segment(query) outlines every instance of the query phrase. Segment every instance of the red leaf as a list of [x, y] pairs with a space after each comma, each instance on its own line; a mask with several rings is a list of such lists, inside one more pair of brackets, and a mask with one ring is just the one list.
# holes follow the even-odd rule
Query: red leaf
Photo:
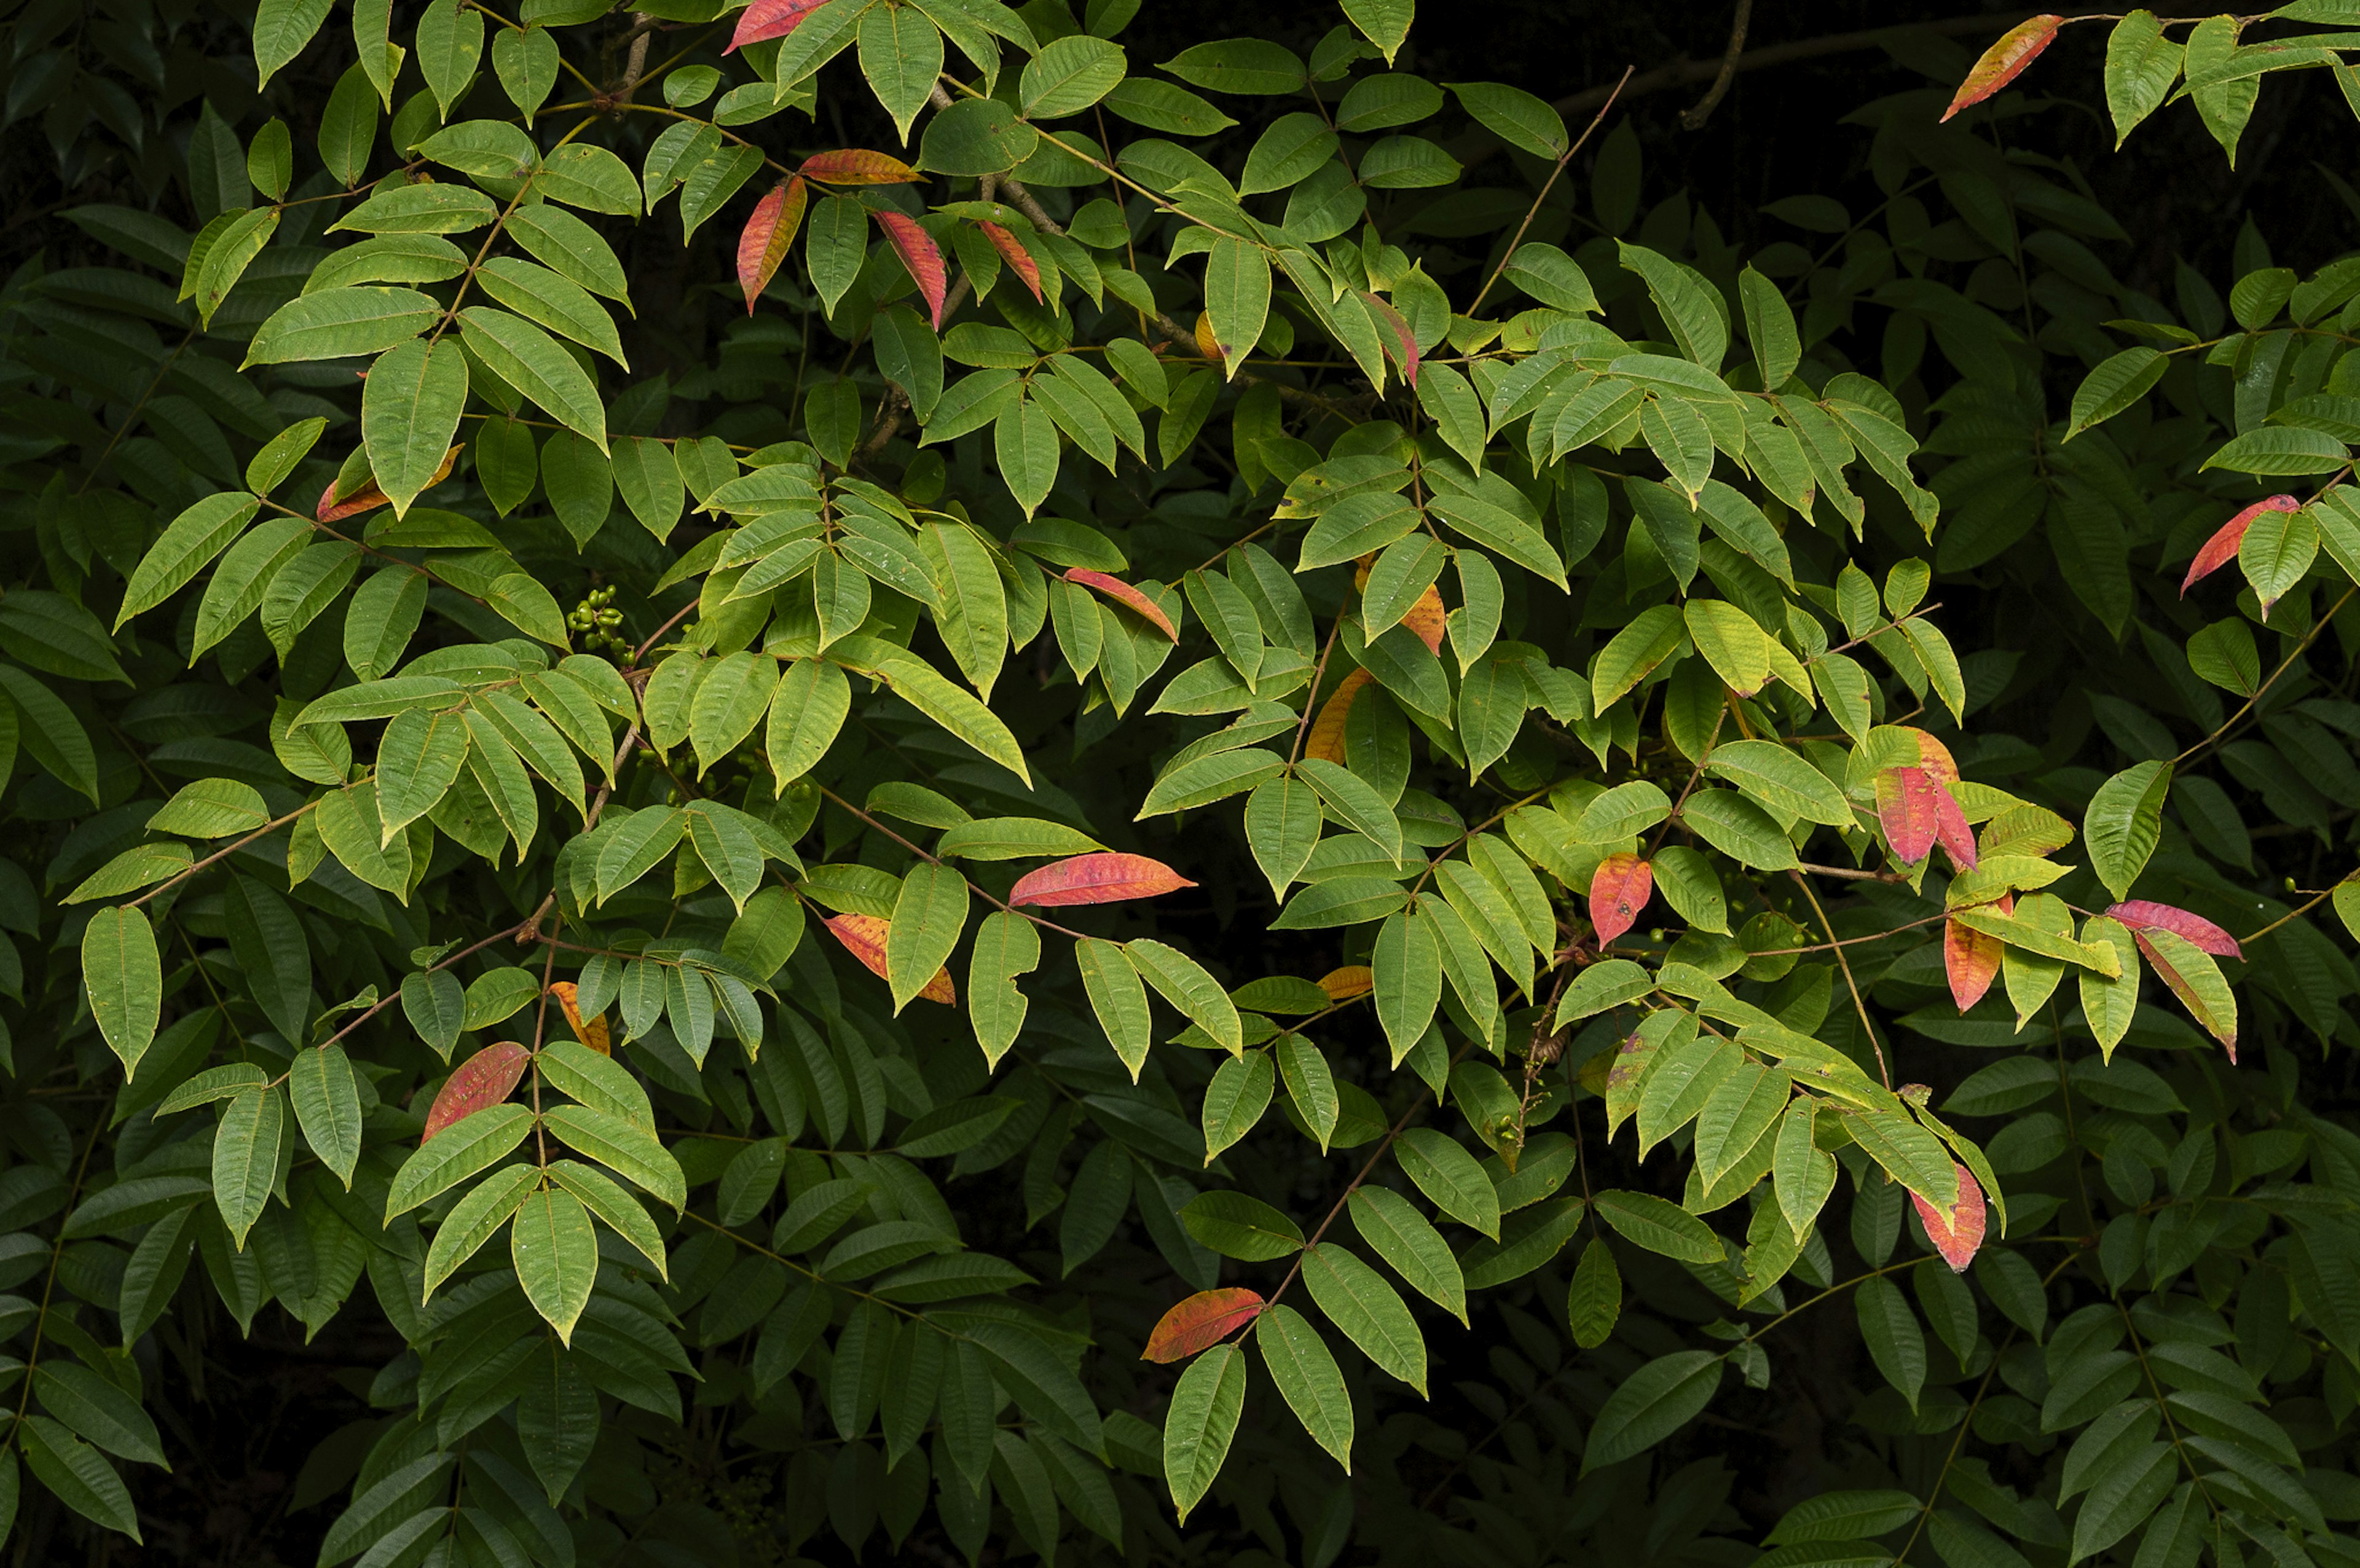
[[[880, 978], [889, 978], [886, 944], [891, 923], [883, 918], [847, 913], [827, 918], [824, 922], [848, 952]], [[917, 995], [924, 999], [946, 1005], [956, 1005], [956, 996], [954, 983], [945, 967], [931, 979]]]
[[2212, 956], [2242, 959], [2242, 952], [2235, 939], [2219, 925], [2178, 907], [2147, 900], [2133, 900], [2112, 905], [2105, 913], [2135, 932], [2143, 928], [2158, 928], [2174, 932]]
[[[2001, 969], [2004, 947], [1999, 939], [1972, 930], [1954, 919], [1945, 921], [1944, 955], [1947, 978], [1955, 1005], [1962, 1015], [1971, 1010], [1985, 995]], [[2013, 912], [2013, 896], [1999, 898], [1996, 905], [2005, 912]]]
[[1446, 626], [1446, 611], [1437, 589], [1430, 583], [1418, 599], [1404, 615], [1401, 624], [1408, 628], [1438, 658]]
[[1954, 1272], [1964, 1272], [1979, 1249], [1984, 1237], [1986, 1216], [1984, 1194], [1967, 1166], [1956, 1165], [1959, 1196], [1950, 1223], [1945, 1225], [1937, 1211], [1923, 1197], [1912, 1192], [1911, 1196], [1928, 1237]]
[[1978, 850], [1973, 832], [1965, 818], [1961, 808], [1947, 784], [1938, 779], [1931, 779], [1935, 800], [1935, 837], [1958, 870], [1973, 870], [1978, 863]]
[[2020, 74], [2052, 41], [2064, 18], [2052, 13], [2033, 16], [2003, 35], [1973, 65], [1941, 119], [1945, 122], [1965, 108], [1993, 96]]
[[1879, 818], [1894, 856], [1903, 863], [1913, 865], [1926, 858], [1936, 841], [1938, 785], [1925, 768], [1891, 768], [1876, 775], [1875, 789]]
[[2242, 541], [2253, 520], [2264, 511], [2290, 512], [2299, 509], [2301, 503], [2292, 495], [2278, 495], [2244, 507], [2223, 526], [2202, 547], [2192, 561], [2181, 585], [2180, 593], [2183, 598], [2191, 587], [2236, 557]]
[[1217, 1344], [1234, 1332], [1251, 1323], [1263, 1309], [1264, 1301], [1257, 1292], [1242, 1288], [1225, 1288], [1198, 1292], [1179, 1302], [1164, 1315], [1152, 1334], [1141, 1358], [1164, 1364], [1189, 1357]]
[[1176, 643], [1176, 629], [1168, 615], [1157, 603], [1142, 590], [1106, 573], [1088, 569], [1072, 568], [1064, 574], [1066, 581], [1093, 589], [1122, 604], [1151, 622], [1169, 638]]
[[559, 1003], [572, 1030], [580, 1043], [602, 1055], [611, 1055], [611, 1042], [607, 1024], [603, 1014], [585, 1021], [578, 1007], [578, 987], [574, 982], [554, 982], [549, 987], [550, 993]]
[[798, 230], [807, 204], [808, 187], [798, 175], [781, 184], [761, 199], [742, 232], [738, 249], [738, 274], [750, 316], [757, 300], [782, 262]]
[[754, 0], [740, 16], [731, 41], [723, 53], [731, 52], [745, 45], [785, 37], [825, 0]]
[[832, 185], [869, 185], [912, 182], [919, 177], [908, 164], [885, 153], [864, 149], [843, 149], [813, 155], [804, 160], [799, 172], [807, 179]]
[[1069, 857], [1034, 870], [1020, 879], [1008, 896], [1011, 904], [1046, 907], [1103, 903], [1151, 897], [1197, 886], [1158, 860], [1136, 855], [1105, 852]]
[[1608, 856], [1594, 871], [1589, 895], [1589, 913], [1601, 948], [1618, 939], [1634, 926], [1636, 919], [1652, 896], [1653, 874], [1649, 863], [1633, 853], [1621, 852]]
[[519, 1042], [505, 1041], [488, 1046], [463, 1062], [447, 1080], [432, 1103], [421, 1137], [421, 1144], [464, 1117], [505, 1101], [521, 1077], [530, 1054]]
[[1405, 319], [1394, 306], [1372, 294], [1364, 292], [1360, 295], [1394, 339], [1392, 351], [1402, 370], [1404, 381], [1415, 387], [1421, 363], [1420, 352], [1414, 333]]
[[946, 268], [939, 249], [930, 234], [917, 221], [902, 213], [873, 210], [872, 215], [885, 233], [929, 307], [931, 322], [939, 332], [946, 294]]
[[1365, 669], [1356, 668], [1347, 673], [1323, 704], [1309, 731], [1303, 755], [1307, 758], [1326, 760], [1341, 765], [1345, 759], [1346, 746], [1345, 729], [1351, 705], [1360, 689], [1370, 683], [1372, 679]]
[[1014, 270], [1037, 302], [1045, 303], [1038, 266], [1022, 242], [1007, 228], [995, 223], [979, 221], [978, 226], [1009, 267]]
[[[322, 493], [315, 509], [315, 521], [330, 523], [366, 512], [388, 504], [388, 499], [372, 478], [365, 481], [359, 488], [341, 499], [335, 495], [333, 480]], [[430, 489], [448, 477], [462, 449], [456, 445], [450, 448], [442, 463], [425, 487]]]

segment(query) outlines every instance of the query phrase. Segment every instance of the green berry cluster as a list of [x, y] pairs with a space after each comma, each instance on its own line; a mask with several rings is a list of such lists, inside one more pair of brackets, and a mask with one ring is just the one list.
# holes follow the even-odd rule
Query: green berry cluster
[[589, 651], [610, 650], [619, 653], [628, 650], [627, 641], [616, 633], [622, 618], [621, 612], [611, 606], [617, 589], [611, 584], [592, 590], [567, 616], [567, 625], [575, 632], [584, 634], [584, 648]]

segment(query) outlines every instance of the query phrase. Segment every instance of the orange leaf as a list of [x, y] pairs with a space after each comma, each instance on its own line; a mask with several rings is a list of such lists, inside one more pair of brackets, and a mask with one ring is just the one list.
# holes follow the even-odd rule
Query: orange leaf
[[1009, 267], [1013, 269], [1038, 302], [1045, 303], [1038, 265], [1019, 239], [1004, 225], [979, 220], [978, 226]]
[[1984, 1237], [1986, 1219], [1985, 1200], [1982, 1189], [1968, 1168], [1961, 1164], [1955, 1166], [1960, 1194], [1950, 1223], [1946, 1225], [1932, 1205], [1913, 1192], [1911, 1196], [1929, 1239], [1954, 1272], [1963, 1272], [1974, 1258]]
[[934, 238], [916, 220], [900, 212], [879, 210], [870, 213], [885, 233], [928, 305], [932, 325], [939, 332], [946, 294], [946, 267]]
[[1414, 388], [1416, 382], [1422, 358], [1415, 334], [1403, 314], [1390, 302], [1364, 291], [1360, 296], [1391, 334], [1393, 341], [1387, 347], [1401, 367], [1404, 381]]
[[1317, 985], [1336, 1002], [1347, 1001], [1366, 994], [1373, 988], [1373, 971], [1369, 965], [1345, 965], [1333, 970], [1320, 978]]
[[2182, 909], [2149, 900], [2133, 900], [2112, 905], [2105, 913], [2135, 932], [2143, 928], [2158, 928], [2174, 932], [2212, 956], [2242, 959], [2243, 955], [2237, 941], [2221, 926]]
[[446, 1081], [432, 1103], [421, 1136], [421, 1144], [464, 1117], [505, 1101], [520, 1078], [530, 1056], [527, 1049], [517, 1041], [502, 1041], [485, 1048], [461, 1064]]
[[1992, 97], [2022, 72], [2052, 41], [2065, 18], [2053, 13], [2033, 16], [2006, 32], [1975, 62], [1942, 117], [1944, 123], [1965, 108]]
[[[1983, 997], [2000, 971], [2005, 948], [1999, 939], [1975, 931], [1954, 920], [1945, 921], [1943, 950], [1947, 977], [1953, 1000], [1961, 1015], [1969, 1011]], [[1998, 904], [2005, 909], [2012, 910], [2013, 898], [2002, 898]]]
[[1885, 768], [1875, 777], [1875, 791], [1880, 822], [1896, 859], [1913, 865], [1926, 858], [1935, 843], [1937, 827], [1937, 784], [1924, 767]]
[[1589, 896], [1589, 914], [1601, 947], [1610, 944], [1629, 931], [1652, 896], [1653, 872], [1647, 861], [1630, 852], [1618, 852], [1603, 859], [1592, 876]]
[[789, 34], [825, 0], [754, 0], [740, 16], [731, 41], [723, 53], [731, 52], [745, 45], [781, 38]]
[[1366, 670], [1357, 668], [1347, 673], [1322, 706], [1310, 729], [1304, 753], [1305, 757], [1343, 764], [1345, 757], [1345, 728], [1350, 707], [1360, 690], [1372, 680]]
[[[879, 917], [847, 913], [828, 917], [824, 923], [852, 955], [880, 978], [889, 978], [886, 946], [890, 922]], [[938, 972], [917, 995], [922, 998], [946, 1005], [956, 1005], [956, 995], [954, 983], [946, 968]]]
[[2245, 536], [2256, 517], [2265, 511], [2289, 512], [2299, 509], [2301, 503], [2292, 495], [2276, 495], [2243, 508], [2217, 530], [2198, 551], [2183, 581], [2180, 594], [2184, 597], [2191, 587], [2236, 557]]
[[1401, 624], [1410, 629], [1435, 654], [1438, 656], [1445, 633], [1446, 613], [1437, 588], [1429, 583], [1420, 597], [1404, 615]]
[[1977, 866], [1979, 857], [1975, 837], [1958, 801], [1946, 783], [1929, 774], [1935, 803], [1935, 837], [1958, 870], [1972, 870]]
[[1106, 573], [1085, 568], [1071, 568], [1064, 574], [1066, 581], [1096, 590], [1131, 609], [1152, 623], [1175, 644], [1178, 633], [1169, 616], [1156, 602], [1141, 589]]
[[1264, 1301], [1257, 1292], [1242, 1288], [1224, 1288], [1197, 1292], [1178, 1303], [1165, 1313], [1153, 1331], [1141, 1358], [1164, 1364], [1190, 1357], [1218, 1343], [1252, 1322], [1263, 1309]]
[[[334, 522], [366, 512], [388, 504], [388, 499], [372, 478], [365, 481], [359, 488], [341, 499], [335, 495], [333, 481], [322, 493], [315, 510], [315, 520], [323, 523]], [[425, 488], [431, 488], [449, 476], [462, 448], [452, 446]]]
[[807, 179], [832, 185], [870, 185], [913, 182], [918, 177], [913, 169], [904, 162], [887, 154], [865, 149], [844, 149], [813, 155], [804, 160], [799, 172]]
[[604, 1013], [585, 1022], [578, 1007], [578, 988], [574, 982], [554, 982], [549, 988], [551, 994], [558, 1002], [574, 1034], [582, 1044], [602, 1055], [611, 1056], [611, 1041]]
[[783, 261], [802, 221], [807, 202], [808, 187], [799, 176], [783, 182], [761, 199], [742, 232], [738, 249], [738, 274], [750, 316], [757, 300]]
[[1221, 362], [1225, 357], [1207, 312], [1201, 312], [1194, 327], [1193, 337], [1199, 354], [1209, 361]]
[[1158, 860], [1136, 855], [1105, 852], [1064, 858], [1031, 872], [1018, 881], [1008, 897], [1011, 904], [1046, 907], [1103, 903], [1153, 896], [1197, 886]]

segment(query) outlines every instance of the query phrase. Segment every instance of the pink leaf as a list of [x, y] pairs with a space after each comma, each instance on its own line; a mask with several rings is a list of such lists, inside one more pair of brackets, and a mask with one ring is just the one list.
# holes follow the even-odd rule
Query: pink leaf
[[1947, 784], [1934, 778], [1932, 784], [1935, 800], [1935, 837], [1958, 870], [1973, 870], [1978, 863], [1978, 850], [1973, 832], [1965, 818], [1961, 808]]
[[1142, 1358], [1163, 1364], [1184, 1359], [1210, 1347], [1251, 1323], [1262, 1312], [1265, 1302], [1257, 1292], [1242, 1288], [1225, 1288], [1196, 1292], [1171, 1308], [1156, 1324], [1142, 1353]]
[[2134, 931], [2146, 928], [2158, 928], [2174, 932], [2212, 956], [2243, 959], [2237, 941], [2221, 926], [2178, 907], [2147, 900], [2134, 900], [2114, 904], [2105, 913]]
[[2037, 15], [2006, 32], [1975, 62], [1941, 119], [1946, 122], [1963, 109], [1994, 96], [2022, 72], [2052, 41], [2065, 18], [2055, 14]]
[[1133, 610], [1157, 626], [1168, 638], [1176, 643], [1176, 629], [1168, 615], [1155, 600], [1140, 589], [1106, 573], [1085, 568], [1071, 568], [1064, 574], [1066, 581], [1096, 590]]
[[884, 153], [864, 149], [843, 149], [813, 155], [800, 166], [800, 173], [807, 179], [832, 185], [870, 185], [913, 182], [919, 176], [907, 163]]
[[748, 314], [782, 262], [803, 217], [809, 189], [799, 176], [790, 178], [761, 199], [742, 232], [738, 248], [737, 267]]
[[1010, 267], [1013, 269], [1037, 302], [1045, 303], [1038, 265], [1020, 240], [1003, 225], [986, 221], [978, 221], [978, 227]]
[[731, 40], [724, 53], [731, 52], [746, 45], [786, 37], [825, 0], [754, 0], [740, 15]]
[[463, 1062], [448, 1078], [433, 1101], [421, 1135], [421, 1144], [461, 1119], [505, 1101], [521, 1077], [530, 1054], [519, 1042], [505, 1041], [488, 1046]]
[[2236, 557], [2243, 539], [2252, 522], [2263, 512], [2293, 512], [2302, 505], [2295, 495], [2276, 495], [2243, 508], [2217, 530], [2199, 550], [2183, 580], [2180, 593], [2183, 598], [2191, 587]]
[[928, 305], [931, 322], [936, 331], [940, 331], [946, 293], [946, 272], [944, 259], [933, 237], [915, 219], [895, 212], [878, 210], [871, 213], [885, 233]]
[[1967, 1166], [1956, 1165], [1959, 1196], [1950, 1223], [1946, 1225], [1935, 1208], [1924, 1198], [1912, 1192], [1911, 1196], [1928, 1237], [1954, 1272], [1964, 1272], [1979, 1249], [1984, 1237], [1986, 1216], [1984, 1194]]
[[1938, 786], [1923, 767], [1888, 768], [1876, 775], [1875, 789], [1879, 820], [1896, 859], [1911, 866], [1926, 858], [1936, 841]]
[[1589, 895], [1589, 913], [1601, 947], [1612, 943], [1633, 928], [1639, 914], [1652, 897], [1653, 875], [1649, 863], [1630, 852], [1619, 852], [1602, 860], [1592, 876]]
[[1197, 886], [1158, 860], [1136, 855], [1105, 852], [1069, 857], [1034, 870], [1019, 880], [1009, 896], [1010, 904], [1046, 907], [1103, 903], [1151, 897]]

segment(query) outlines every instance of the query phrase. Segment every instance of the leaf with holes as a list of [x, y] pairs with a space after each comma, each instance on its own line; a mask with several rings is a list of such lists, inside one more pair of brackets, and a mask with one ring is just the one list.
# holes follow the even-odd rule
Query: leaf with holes
[[1653, 871], [1648, 862], [1633, 853], [1620, 852], [1608, 856], [1598, 865], [1590, 885], [1588, 910], [1601, 948], [1618, 940], [1631, 930], [1653, 894]]

